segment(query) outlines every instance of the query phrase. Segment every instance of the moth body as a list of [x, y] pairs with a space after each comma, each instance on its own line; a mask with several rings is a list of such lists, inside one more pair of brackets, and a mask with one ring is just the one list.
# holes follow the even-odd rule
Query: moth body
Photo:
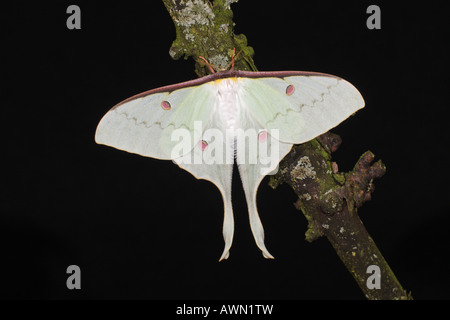
[[257, 211], [256, 196], [259, 185], [265, 176], [272, 173], [294, 144], [304, 143], [331, 129], [364, 106], [364, 99], [353, 85], [341, 78], [327, 74], [297, 71], [252, 72], [229, 70], [186, 82], [153, 89], [126, 99], [115, 106], [104, 116], [98, 125], [95, 138], [97, 143], [114, 147], [118, 149], [158, 159], [171, 160], [197, 178], [210, 181], [216, 185], [222, 194], [224, 205], [223, 235], [225, 244], [220, 260], [228, 258], [233, 238], [234, 224], [231, 196], [231, 181], [234, 162], [236, 161], [247, 202], [250, 224], [255, 241], [265, 258], [273, 258], [264, 244], [264, 230]]

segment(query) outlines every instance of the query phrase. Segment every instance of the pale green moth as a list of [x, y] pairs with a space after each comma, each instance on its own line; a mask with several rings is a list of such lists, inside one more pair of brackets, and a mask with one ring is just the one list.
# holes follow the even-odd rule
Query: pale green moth
[[114, 106], [101, 120], [97, 128], [95, 139], [97, 143], [144, 156], [160, 159], [170, 159], [197, 178], [208, 180], [215, 184], [223, 195], [224, 207], [223, 235], [226, 246], [219, 260], [228, 258], [234, 231], [234, 223], [231, 198], [231, 187], [233, 164], [237, 163], [247, 201], [251, 228], [257, 245], [261, 250], [265, 258], [273, 258], [264, 245], [264, 230], [257, 211], [256, 196], [259, 184], [266, 175], [274, 171], [283, 157], [289, 152], [293, 145], [306, 142], [331, 129], [365, 105], [361, 95], [353, 85], [338, 77], [322, 73], [294, 71], [272, 72], [250, 72], [227, 70], [190, 81], [151, 90], [134, 96]]

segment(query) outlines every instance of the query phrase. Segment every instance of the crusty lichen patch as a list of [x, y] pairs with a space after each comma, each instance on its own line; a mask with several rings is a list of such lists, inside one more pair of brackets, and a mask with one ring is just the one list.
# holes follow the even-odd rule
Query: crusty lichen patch
[[219, 31], [223, 34], [224, 34], [228, 33], [228, 24], [221, 24], [219, 27]]
[[316, 176], [316, 172], [314, 169], [308, 156], [304, 156], [302, 157], [301, 157], [297, 164], [291, 172], [291, 176], [295, 179], [302, 180], [309, 178], [314, 179]]
[[179, 11], [179, 15], [177, 17], [177, 23], [181, 26], [185, 27], [189, 27], [195, 24], [203, 25], [208, 26], [213, 20], [215, 16], [211, 8], [204, 2], [200, 0], [189, 0], [185, 2], [185, 8]]
[[189, 29], [185, 29], [183, 30], [184, 34], [186, 40], [191, 41], [193, 42], [195, 39], [195, 35], [191, 33], [189, 33]]
[[226, 56], [221, 54], [216, 54], [218, 55], [211, 56], [209, 60], [210, 63], [215, 66], [221, 69], [225, 69], [228, 65], [230, 61], [229, 57]]

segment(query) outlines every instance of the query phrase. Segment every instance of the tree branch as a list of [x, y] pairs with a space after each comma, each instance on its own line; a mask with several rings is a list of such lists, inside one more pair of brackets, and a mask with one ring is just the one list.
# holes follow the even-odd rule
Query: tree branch
[[[345, 173], [338, 172], [337, 164], [331, 161], [331, 154], [339, 147], [341, 140], [339, 136], [331, 133], [325, 133], [317, 138], [301, 145], [296, 145], [291, 151], [280, 163], [280, 168], [277, 174], [271, 177], [270, 186], [274, 188], [281, 183], [286, 182], [293, 188], [299, 197], [296, 207], [303, 212], [308, 222], [308, 229], [305, 235], [307, 241], [311, 242], [321, 236], [326, 236], [341, 259], [368, 299], [413, 299], [402, 287], [379, 250], [362, 223], [357, 213], [357, 209], [366, 201], [370, 200], [371, 194], [374, 190], [373, 179], [379, 178], [384, 175], [386, 169], [381, 160], [373, 164], [374, 156], [369, 150], [361, 156], [352, 171]], [[380, 273], [380, 289], [372, 288], [366, 284], [372, 273], [368, 273], [368, 266], [378, 266]]]
[[[302, 211], [309, 224], [305, 235], [307, 241], [312, 241], [321, 236], [326, 236], [368, 299], [413, 299], [402, 287], [358, 217], [357, 210], [365, 201], [369, 200], [374, 189], [373, 180], [384, 175], [386, 168], [380, 160], [371, 166], [375, 156], [369, 151], [363, 154], [352, 171], [345, 173], [338, 172], [337, 164], [331, 161], [331, 154], [340, 146], [341, 138], [333, 133], [327, 133], [306, 143], [294, 146], [291, 151], [280, 163], [280, 168], [277, 174], [271, 177], [270, 184], [274, 189], [280, 183], [287, 182], [300, 197], [295, 206]], [[205, 76], [209, 72], [204, 62], [197, 57], [202, 56], [212, 64], [224, 68], [231, 60], [233, 48], [241, 52], [235, 63], [235, 70], [257, 71], [252, 58], [254, 51], [248, 44], [245, 35], [234, 35], [233, 14], [229, 5], [238, 0], [216, 0], [213, 4], [205, 0], [162, 0], [176, 25], [176, 38], [171, 47], [169, 53], [173, 59], [193, 57], [196, 62], [195, 69], [198, 76]], [[378, 266], [381, 274], [381, 289], [369, 289], [367, 282], [368, 277], [367, 268], [372, 265]]]
[[162, 0], [167, 9], [175, 25], [176, 31], [176, 37], [169, 51], [170, 56], [176, 60], [182, 57], [186, 59], [192, 56], [196, 62], [195, 71], [199, 77], [207, 75], [208, 71], [204, 62], [197, 57], [201, 56], [205, 58], [212, 64], [224, 68], [230, 63], [234, 48], [241, 53], [235, 63], [235, 70], [257, 71], [252, 58], [254, 52], [253, 48], [247, 45], [247, 38], [243, 35], [238, 35], [234, 34], [234, 30], [233, 13], [230, 8], [230, 4], [238, 0], [216, 0], [212, 5], [209, 1], [201, 0]]

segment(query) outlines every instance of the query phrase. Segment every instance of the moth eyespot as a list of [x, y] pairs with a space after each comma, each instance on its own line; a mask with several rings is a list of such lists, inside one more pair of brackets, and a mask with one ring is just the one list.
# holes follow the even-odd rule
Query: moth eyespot
[[200, 142], [199, 140], [198, 147], [203, 151], [208, 147], [208, 143], [204, 140], [201, 140]]
[[258, 140], [261, 142], [263, 142], [267, 140], [268, 133], [266, 132], [268, 131], [261, 131], [258, 135]]
[[162, 101], [161, 106], [164, 110], [170, 110], [171, 108], [171, 106], [169, 102], [167, 101]]
[[288, 95], [289, 96], [293, 94], [295, 90], [295, 87], [292, 85], [288, 85], [286, 88], [286, 95]]

